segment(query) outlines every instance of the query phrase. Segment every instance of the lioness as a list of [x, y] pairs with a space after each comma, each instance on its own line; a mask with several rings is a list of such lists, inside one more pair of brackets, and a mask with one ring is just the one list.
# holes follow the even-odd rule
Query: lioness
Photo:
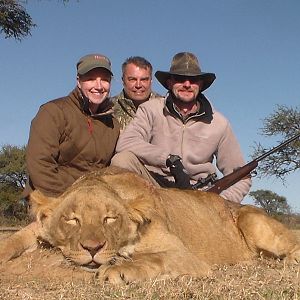
[[59, 198], [49, 198], [36, 191], [31, 194], [32, 209], [36, 217], [36, 221], [0, 243], [0, 262], [7, 261], [28, 249], [37, 247], [40, 240], [46, 241], [54, 247], [59, 248], [67, 260], [90, 269], [96, 269], [99, 280], [115, 283], [138, 281], [159, 277], [176, 277], [180, 275], [202, 276], [208, 274], [213, 264], [235, 263], [251, 260], [262, 253], [298, 263], [300, 259], [300, 246], [291, 232], [281, 224], [255, 207], [232, 203], [215, 194], [198, 191], [156, 188], [137, 175], [118, 169], [108, 168], [100, 172], [91, 173], [79, 179]]

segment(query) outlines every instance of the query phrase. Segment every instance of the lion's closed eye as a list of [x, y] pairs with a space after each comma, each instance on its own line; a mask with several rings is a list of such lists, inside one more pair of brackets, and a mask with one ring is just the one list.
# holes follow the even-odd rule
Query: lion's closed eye
[[74, 226], [78, 225], [80, 223], [78, 219], [76, 218], [70, 218], [64, 217], [64, 222], [69, 225]]
[[108, 216], [106, 216], [103, 221], [104, 224], [110, 224], [114, 223], [117, 219], [117, 216], [112, 216], [114, 217]]

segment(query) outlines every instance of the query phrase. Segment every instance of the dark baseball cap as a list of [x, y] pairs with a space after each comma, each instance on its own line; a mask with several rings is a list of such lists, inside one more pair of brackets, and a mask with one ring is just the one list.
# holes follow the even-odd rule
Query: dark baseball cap
[[113, 74], [111, 68], [111, 63], [109, 59], [105, 56], [101, 54], [91, 54], [81, 57], [77, 64], [77, 71], [78, 75], [83, 75], [95, 68], [101, 68], [105, 69], [110, 72], [110, 73], [113, 77]]

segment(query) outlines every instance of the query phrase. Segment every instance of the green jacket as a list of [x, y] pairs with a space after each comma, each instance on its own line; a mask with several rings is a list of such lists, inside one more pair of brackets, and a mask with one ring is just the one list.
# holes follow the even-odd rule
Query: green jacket
[[[122, 90], [120, 94], [113, 97], [111, 99], [114, 105], [114, 114], [121, 126], [121, 129], [124, 129], [128, 124], [134, 117], [136, 113], [137, 108], [134, 105], [133, 101], [130, 99], [125, 97], [124, 90]], [[163, 99], [163, 97], [157, 93], [152, 91], [150, 95], [149, 101], [155, 98], [159, 98]]]
[[68, 96], [51, 101], [41, 106], [37, 114], [31, 123], [30, 134], [27, 148], [26, 161], [29, 179], [24, 195], [26, 197], [31, 190], [37, 189], [49, 196], [58, 196], [64, 192], [75, 180], [85, 173], [91, 171], [103, 168], [108, 165], [114, 152], [120, 129], [119, 123], [112, 115], [112, 111], [110, 102], [106, 101], [106, 108], [100, 110], [105, 112], [94, 115], [90, 114], [79, 89], [75, 88]]

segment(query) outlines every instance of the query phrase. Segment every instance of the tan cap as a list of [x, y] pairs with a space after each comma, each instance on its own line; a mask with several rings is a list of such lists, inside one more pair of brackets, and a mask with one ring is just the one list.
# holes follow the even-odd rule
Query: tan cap
[[95, 68], [103, 68], [110, 72], [112, 76], [113, 74], [111, 70], [111, 63], [109, 59], [105, 56], [101, 54], [90, 54], [85, 56], [84, 56], [78, 61], [77, 66], [77, 72], [79, 75], [83, 75]]

